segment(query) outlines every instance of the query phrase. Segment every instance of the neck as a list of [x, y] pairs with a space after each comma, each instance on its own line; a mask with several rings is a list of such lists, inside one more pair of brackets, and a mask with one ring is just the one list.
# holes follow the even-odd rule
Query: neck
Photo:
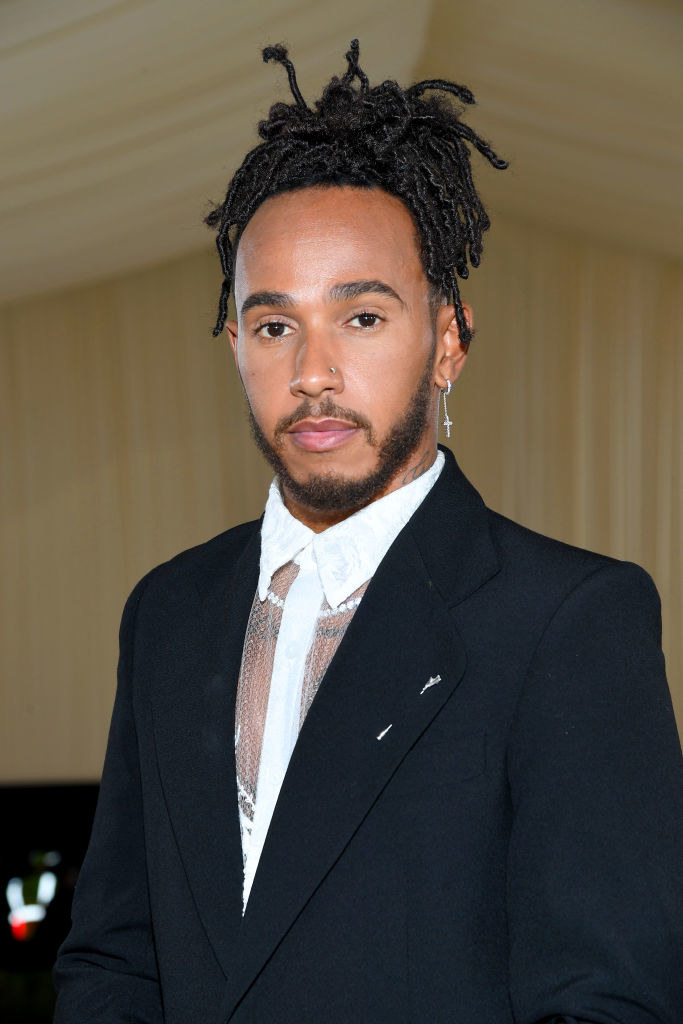
[[284, 502], [290, 514], [316, 533], [320, 533], [332, 526], [348, 518], [356, 512], [382, 497], [415, 481], [433, 465], [437, 452], [436, 439], [430, 439], [413, 452], [406, 462], [385, 487], [359, 506], [347, 509], [324, 509], [313, 508], [300, 502], [290, 494], [285, 484], [282, 489]]

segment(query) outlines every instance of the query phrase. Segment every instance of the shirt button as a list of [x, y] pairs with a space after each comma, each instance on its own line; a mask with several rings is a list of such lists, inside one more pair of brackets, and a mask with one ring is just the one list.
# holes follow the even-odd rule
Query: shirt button
[[290, 643], [286, 649], [286, 654], [289, 659], [294, 659], [297, 653], [297, 648], [294, 643]]

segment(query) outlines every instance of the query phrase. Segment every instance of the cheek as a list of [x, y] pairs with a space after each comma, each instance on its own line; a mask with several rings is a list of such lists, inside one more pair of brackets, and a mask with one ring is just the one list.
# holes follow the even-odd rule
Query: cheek
[[259, 422], [264, 422], [264, 416], [273, 405], [272, 384], [272, 376], [255, 365], [253, 360], [244, 357], [238, 353], [237, 366], [237, 371], [251, 408]]
[[300, 402], [291, 395], [290, 387], [292, 372], [286, 359], [272, 358], [272, 354], [263, 354], [257, 351], [246, 355], [238, 349], [237, 369], [252, 412], [262, 429], [268, 434], [283, 416], [291, 414]]
[[386, 409], [388, 416], [392, 408], [399, 408], [410, 399], [423, 373], [432, 343], [422, 345], [414, 336], [406, 343], [400, 344], [398, 339], [389, 344], [376, 348], [369, 346], [365, 349], [360, 348], [352, 355], [348, 353], [343, 366], [345, 390], [366, 401], [371, 408], [378, 410]]

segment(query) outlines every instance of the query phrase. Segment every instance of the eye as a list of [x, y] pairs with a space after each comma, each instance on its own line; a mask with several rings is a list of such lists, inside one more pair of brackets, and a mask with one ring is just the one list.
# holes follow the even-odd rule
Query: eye
[[255, 330], [256, 334], [267, 338], [276, 339], [284, 337], [293, 330], [291, 327], [283, 322], [279, 321], [270, 321], [260, 325]]
[[349, 322], [353, 325], [354, 321], [358, 321], [358, 325], [362, 328], [372, 328], [378, 326], [382, 319], [378, 314], [367, 312], [361, 312], [352, 318]]

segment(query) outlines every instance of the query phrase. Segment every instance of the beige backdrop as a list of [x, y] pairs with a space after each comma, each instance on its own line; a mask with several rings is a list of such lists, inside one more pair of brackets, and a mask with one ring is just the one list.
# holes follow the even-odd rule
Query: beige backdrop
[[[122, 603], [136, 580], [155, 563], [261, 511], [269, 473], [253, 453], [228, 346], [211, 338], [218, 279], [215, 256], [208, 250], [141, 273], [0, 308], [0, 523], [0, 781], [96, 778], [100, 772], [115, 682], [116, 635]], [[676, 704], [683, 712], [680, 537], [683, 274], [680, 265], [629, 254], [501, 216], [490, 234], [482, 268], [473, 274], [465, 295], [474, 305], [478, 331], [466, 371], [453, 395], [454, 450], [490, 505], [540, 531], [646, 565], [660, 588], [664, 607], [665, 645]]]

